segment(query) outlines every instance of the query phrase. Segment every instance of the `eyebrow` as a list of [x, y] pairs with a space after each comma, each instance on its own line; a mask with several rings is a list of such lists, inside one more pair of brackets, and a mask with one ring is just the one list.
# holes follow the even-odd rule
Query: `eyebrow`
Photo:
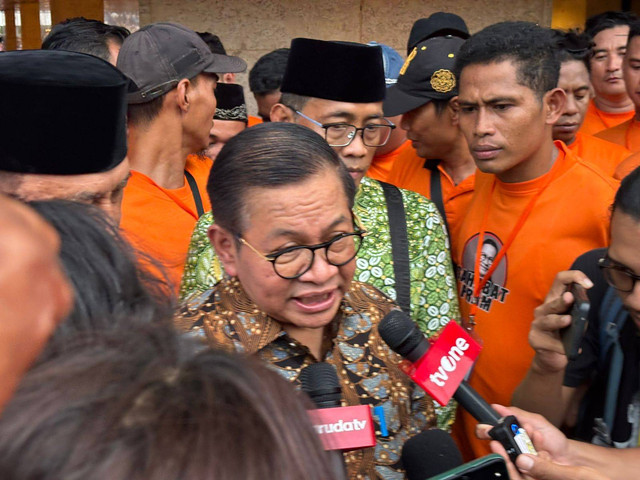
[[[334, 117], [340, 117], [344, 118], [348, 121], [355, 121], [355, 116], [350, 112], [339, 111], [335, 112], [332, 112], [322, 117], [326, 119]], [[382, 114], [373, 114], [365, 117], [365, 122], [369, 120], [382, 118], [385, 116]]]
[[[482, 102], [482, 103], [486, 104], [491, 105], [499, 103], [514, 103], [518, 100], [514, 97], [503, 96], [499, 97], [491, 98], [487, 100]], [[458, 99], [460, 100], [458, 102], [460, 106], [473, 106], [478, 105], [478, 102], [467, 101]]]
[[[300, 234], [299, 230], [280, 229], [276, 229], [276, 230], [269, 234], [269, 238], [276, 238], [284, 236], [290, 237], [294, 237], [294, 238]], [[325, 231], [329, 231], [333, 229], [345, 221], [350, 219], [342, 215], [329, 225]]]

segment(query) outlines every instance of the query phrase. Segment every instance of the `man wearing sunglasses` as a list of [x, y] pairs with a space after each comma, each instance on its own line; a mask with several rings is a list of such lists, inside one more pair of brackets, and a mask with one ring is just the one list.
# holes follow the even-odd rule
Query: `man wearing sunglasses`
[[[529, 336], [529, 340], [536, 353], [527, 375], [514, 394], [513, 403], [519, 407], [540, 413], [557, 426], [565, 424], [574, 428], [573, 437], [619, 448], [635, 447], [639, 446], [640, 404], [640, 244], [640, 205], [638, 194], [640, 190], [640, 168], [624, 179], [615, 197], [611, 222], [611, 242], [609, 248], [593, 250], [578, 258], [570, 271], [560, 272], [544, 304], [537, 308]], [[567, 361], [558, 330], [569, 325], [571, 318], [569, 313], [573, 299], [567, 288], [573, 281], [586, 287], [590, 303], [588, 324], [579, 355], [575, 360]], [[623, 475], [611, 474], [611, 478], [627, 478]]]

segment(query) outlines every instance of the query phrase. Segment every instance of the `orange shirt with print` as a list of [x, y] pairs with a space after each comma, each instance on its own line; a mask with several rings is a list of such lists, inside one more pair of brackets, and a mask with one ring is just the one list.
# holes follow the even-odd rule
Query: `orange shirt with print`
[[401, 156], [417, 157], [414, 150], [411, 145], [411, 141], [407, 140], [397, 148], [386, 154], [380, 155], [375, 155], [369, 168], [366, 174], [369, 177], [379, 181], [390, 183], [388, 179], [393, 166]]
[[[176, 189], [166, 189], [159, 186], [152, 179], [132, 169], [130, 178], [124, 190], [122, 206], [122, 218], [120, 226], [126, 237], [136, 249], [146, 255], [163, 269], [173, 289], [177, 293], [185, 264], [190, 238], [198, 218], [198, 214], [193, 193], [186, 179], [183, 187]], [[205, 213], [212, 208], [206, 191], [206, 186], [212, 162], [209, 158], [190, 155], [187, 159], [185, 169], [190, 172], [196, 181]], [[153, 273], [163, 278], [162, 274], [152, 265], [150, 269]]]
[[597, 166], [610, 176], [613, 176], [616, 169], [620, 163], [633, 153], [623, 146], [615, 144], [594, 136], [578, 132], [574, 141], [567, 147], [579, 157]]
[[597, 108], [593, 99], [589, 103], [585, 118], [580, 130], [580, 132], [591, 135], [595, 135], [597, 133], [620, 124], [632, 118], [635, 114], [635, 110], [619, 113], [611, 113], [605, 112]]
[[[450, 233], [450, 239], [453, 241], [461, 221], [465, 215], [474, 190], [475, 175], [470, 175], [457, 185], [439, 163], [440, 181], [444, 206]], [[425, 159], [417, 156], [414, 148], [407, 152], [404, 152], [395, 162], [388, 177], [388, 182], [400, 188], [414, 191], [430, 199], [431, 195], [430, 183], [431, 177], [431, 170], [425, 167]]]
[[[551, 170], [540, 178], [520, 183], [502, 183], [494, 175], [477, 172], [475, 192], [454, 244], [453, 259], [457, 266], [458, 291], [463, 319], [468, 317], [473, 299], [474, 273], [479, 232], [485, 231], [478, 268], [481, 276], [487, 271], [529, 203], [551, 177], [551, 181], [538, 198], [530, 214], [480, 294], [475, 320], [475, 330], [484, 345], [470, 377], [470, 384], [488, 402], [509, 405], [513, 391], [525, 375], [534, 353], [528, 343], [528, 334], [534, 311], [543, 301], [557, 272], [567, 269], [576, 257], [588, 250], [606, 246], [608, 241], [609, 211], [618, 183], [596, 167], [578, 158], [561, 142], [555, 142], [559, 154]], [[488, 442], [476, 439], [474, 432], [477, 421], [460, 408], [454, 427], [454, 436], [467, 460], [489, 453]], [[482, 225], [488, 207], [487, 223]]]
[[640, 151], [640, 122], [634, 118], [632, 118], [621, 124], [600, 132], [594, 136], [601, 139], [623, 146], [634, 153]]

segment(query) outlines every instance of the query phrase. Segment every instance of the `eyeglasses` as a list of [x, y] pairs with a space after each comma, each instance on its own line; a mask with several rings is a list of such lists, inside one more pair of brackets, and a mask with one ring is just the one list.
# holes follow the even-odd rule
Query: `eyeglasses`
[[353, 125], [345, 123], [333, 123], [323, 124], [290, 107], [297, 114], [314, 124], [325, 130], [325, 139], [330, 147], [341, 147], [348, 146], [353, 140], [359, 130], [364, 146], [377, 147], [384, 146], [390, 138], [391, 132], [397, 126], [385, 119], [386, 124], [369, 124], [364, 127], [357, 127]]
[[599, 265], [608, 284], [613, 287], [622, 292], [630, 292], [634, 289], [636, 281], [640, 280], [640, 275], [636, 275], [627, 267], [613, 260], [607, 255], [599, 260]]
[[245, 245], [262, 258], [272, 263], [275, 273], [283, 279], [294, 279], [298, 278], [311, 269], [313, 264], [316, 250], [325, 248], [325, 257], [328, 263], [334, 266], [342, 266], [350, 262], [357, 254], [362, 244], [363, 237], [368, 233], [360, 230], [353, 232], [340, 234], [328, 241], [320, 244], [307, 246], [303, 245], [290, 247], [268, 254], [261, 253], [238, 234], [236, 236], [239, 242]]

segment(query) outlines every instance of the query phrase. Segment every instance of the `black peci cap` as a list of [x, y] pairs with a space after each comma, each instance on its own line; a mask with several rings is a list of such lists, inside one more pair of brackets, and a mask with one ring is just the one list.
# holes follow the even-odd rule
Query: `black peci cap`
[[128, 78], [106, 61], [91, 55], [57, 50], [26, 50], [0, 53], [0, 163], [0, 170], [12, 172], [63, 175], [98, 173], [110, 170], [122, 162], [127, 152], [126, 123], [126, 95], [132, 84]]
[[247, 110], [242, 86], [237, 84], [225, 83], [218, 83], [215, 90], [215, 94], [217, 102], [216, 110], [213, 118], [220, 120], [228, 120], [241, 121], [247, 123], [248, 119]]
[[381, 47], [347, 42], [326, 41], [304, 38], [292, 39], [291, 47], [280, 92], [331, 100], [354, 103], [369, 103], [383, 101], [386, 88]]
[[436, 12], [429, 17], [417, 20], [412, 27], [407, 46], [407, 53], [408, 55], [417, 44], [432, 37], [448, 35], [456, 36], [463, 39], [468, 39], [470, 35], [466, 24], [462, 18], [455, 14], [443, 12]]

